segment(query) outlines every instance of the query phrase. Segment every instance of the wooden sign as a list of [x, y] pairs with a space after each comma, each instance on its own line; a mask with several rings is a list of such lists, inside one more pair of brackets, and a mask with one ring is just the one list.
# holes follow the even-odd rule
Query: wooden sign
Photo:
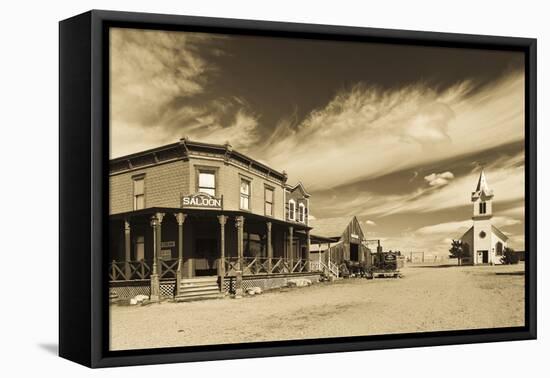
[[223, 197], [215, 197], [205, 193], [200, 192], [195, 194], [189, 195], [183, 195], [181, 199], [181, 208], [205, 208], [222, 209], [222, 205]]

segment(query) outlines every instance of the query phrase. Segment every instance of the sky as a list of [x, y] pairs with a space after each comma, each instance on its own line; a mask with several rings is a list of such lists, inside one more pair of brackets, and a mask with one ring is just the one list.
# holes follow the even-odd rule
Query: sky
[[233, 148], [289, 175], [289, 183], [301, 182], [311, 194], [310, 216], [320, 219], [357, 217], [369, 238], [381, 239], [385, 250], [418, 251], [436, 255], [447, 255], [451, 240], [459, 237], [471, 226], [472, 204], [469, 200], [483, 166], [489, 185], [494, 190], [493, 223], [510, 237], [509, 245], [518, 250], [524, 250], [524, 62], [522, 54], [516, 52], [351, 42], [125, 29], [110, 31], [110, 108], [111, 158], [178, 141], [182, 137], [213, 143], [230, 142]]

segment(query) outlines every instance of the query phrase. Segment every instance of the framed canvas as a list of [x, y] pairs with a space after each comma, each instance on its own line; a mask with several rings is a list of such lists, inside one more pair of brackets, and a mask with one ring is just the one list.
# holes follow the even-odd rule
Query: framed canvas
[[536, 339], [536, 39], [102, 11], [94, 10], [60, 22], [60, 262], [59, 353], [63, 357], [91, 367], [177, 362]]

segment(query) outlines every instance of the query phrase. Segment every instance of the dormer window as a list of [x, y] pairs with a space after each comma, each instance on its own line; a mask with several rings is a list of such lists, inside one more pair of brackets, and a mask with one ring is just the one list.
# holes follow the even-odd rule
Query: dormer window
[[302, 203], [300, 203], [298, 209], [298, 221], [302, 223], [306, 222], [305, 221], [305, 205]]
[[296, 204], [295, 200], [291, 199], [290, 201], [289, 199], [289, 219], [294, 221], [296, 218]]

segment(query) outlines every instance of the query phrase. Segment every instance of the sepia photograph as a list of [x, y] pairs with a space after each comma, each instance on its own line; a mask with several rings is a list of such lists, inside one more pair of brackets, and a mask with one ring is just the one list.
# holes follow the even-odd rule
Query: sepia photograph
[[369, 336], [524, 327], [526, 323], [525, 245], [526, 173], [526, 101], [525, 54], [520, 51], [371, 42], [111, 27], [108, 32], [109, 113], [109, 233], [105, 267], [109, 302], [108, 342], [110, 351]]

